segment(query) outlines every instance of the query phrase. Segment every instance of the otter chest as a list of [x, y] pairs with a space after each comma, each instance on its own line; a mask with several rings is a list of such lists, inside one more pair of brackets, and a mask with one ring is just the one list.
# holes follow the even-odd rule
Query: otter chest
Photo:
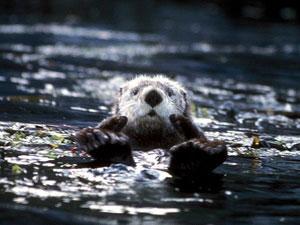
[[137, 150], [141, 150], [145, 151], [158, 148], [167, 149], [185, 140], [184, 139], [178, 132], [177, 132], [173, 129], [163, 128], [155, 129], [151, 129], [146, 127], [140, 128], [127, 127], [124, 129], [124, 133], [128, 136], [133, 147], [137, 149]]

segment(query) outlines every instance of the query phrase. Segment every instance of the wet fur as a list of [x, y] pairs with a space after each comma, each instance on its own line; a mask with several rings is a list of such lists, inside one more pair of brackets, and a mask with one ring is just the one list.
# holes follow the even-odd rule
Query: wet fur
[[[128, 119], [128, 124], [124, 127], [123, 132], [129, 136], [133, 147], [140, 150], [150, 150], [156, 148], [168, 149], [174, 145], [184, 141], [184, 136], [175, 130], [168, 117], [172, 114], [181, 114], [190, 117], [190, 103], [187, 97], [186, 90], [178, 83], [163, 76], [157, 76], [153, 77], [145, 76], [140, 76], [124, 84], [120, 90], [116, 106], [115, 106], [112, 114], [126, 116]], [[154, 108], [159, 116], [153, 118], [146, 115], [152, 108], [144, 102], [144, 95], [151, 89], [157, 90], [163, 97], [163, 102]], [[132, 95], [132, 91], [135, 91], [138, 90], [137, 95]], [[172, 91], [172, 96], [167, 95]]]

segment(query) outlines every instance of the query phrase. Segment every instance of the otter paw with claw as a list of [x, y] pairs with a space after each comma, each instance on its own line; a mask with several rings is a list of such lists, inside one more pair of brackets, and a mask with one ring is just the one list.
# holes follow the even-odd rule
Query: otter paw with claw
[[90, 155], [96, 160], [100, 162], [111, 163], [122, 163], [128, 165], [134, 165], [134, 162], [132, 156], [131, 148], [127, 136], [122, 133], [117, 133], [105, 130], [98, 128], [86, 128], [76, 133], [76, 138], [78, 145], [79, 149], [86, 151]]
[[170, 149], [171, 157], [169, 167], [169, 171], [173, 176], [178, 177], [195, 177], [210, 173], [214, 169], [219, 165], [225, 161], [227, 157], [227, 150], [226, 146], [223, 142], [217, 141], [207, 141], [205, 142], [201, 139], [193, 139], [174, 146]]

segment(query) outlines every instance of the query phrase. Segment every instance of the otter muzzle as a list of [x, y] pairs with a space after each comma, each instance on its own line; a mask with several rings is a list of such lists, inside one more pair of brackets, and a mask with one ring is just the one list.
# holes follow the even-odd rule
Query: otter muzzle
[[151, 106], [152, 107], [154, 107], [162, 102], [162, 100], [163, 100], [161, 95], [155, 90], [152, 90], [148, 92], [145, 97], [145, 102]]

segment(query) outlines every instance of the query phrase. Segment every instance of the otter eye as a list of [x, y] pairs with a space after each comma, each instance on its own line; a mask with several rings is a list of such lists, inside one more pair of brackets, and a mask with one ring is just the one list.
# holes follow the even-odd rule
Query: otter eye
[[131, 92], [133, 96], [134, 95], [137, 95], [139, 91], [139, 89], [137, 88], [135, 89]]
[[170, 98], [172, 95], [173, 97], [174, 93], [172, 89], [167, 89], [167, 93]]

